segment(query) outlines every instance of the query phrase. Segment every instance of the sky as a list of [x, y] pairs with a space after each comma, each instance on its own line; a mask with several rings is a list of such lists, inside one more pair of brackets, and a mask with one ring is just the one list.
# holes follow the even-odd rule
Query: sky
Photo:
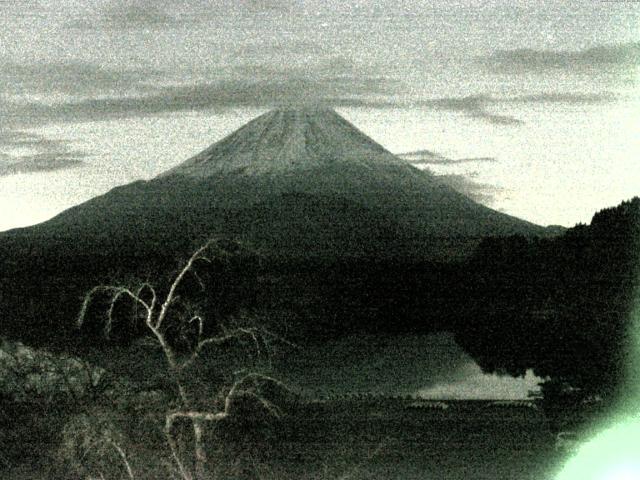
[[640, 1], [530, 1], [407, 1], [169, 0], [0, 0], [0, 231], [41, 222], [74, 205], [126, 183], [152, 177], [184, 161], [254, 117], [280, 104], [319, 104], [332, 107], [379, 143], [483, 204], [543, 225], [589, 222], [594, 212], [640, 194]]

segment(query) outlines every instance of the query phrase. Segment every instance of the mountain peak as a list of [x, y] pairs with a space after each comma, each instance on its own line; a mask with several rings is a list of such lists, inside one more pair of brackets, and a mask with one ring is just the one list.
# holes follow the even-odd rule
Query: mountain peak
[[305, 106], [276, 108], [260, 116], [180, 165], [166, 172], [161, 176], [178, 175], [194, 177], [208, 177], [216, 175], [243, 175], [280, 173], [292, 170], [302, 170], [340, 162], [367, 164], [380, 163], [397, 165], [406, 163], [396, 157], [330, 108]]

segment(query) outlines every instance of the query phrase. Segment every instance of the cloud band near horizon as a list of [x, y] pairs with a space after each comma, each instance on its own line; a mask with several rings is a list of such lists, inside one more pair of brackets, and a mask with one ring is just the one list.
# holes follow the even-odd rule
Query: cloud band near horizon
[[511, 126], [523, 125], [523, 121], [513, 116], [493, 113], [491, 107], [502, 105], [536, 103], [592, 104], [613, 102], [618, 97], [608, 92], [596, 94], [544, 93], [507, 97], [473, 96], [409, 100], [393, 99], [392, 81], [383, 77], [356, 78], [344, 77], [314, 79], [299, 77], [275, 79], [224, 79], [212, 82], [154, 87], [129, 80], [134, 88], [146, 90], [149, 94], [102, 96], [69, 101], [54, 102], [20, 101], [16, 100], [0, 102], [0, 110], [9, 126], [30, 126], [61, 122], [81, 122], [146, 116], [183, 111], [197, 111], [249, 107], [273, 107], [281, 105], [316, 104], [332, 107], [366, 107], [375, 108], [414, 107], [462, 113], [472, 118], [498, 125]]

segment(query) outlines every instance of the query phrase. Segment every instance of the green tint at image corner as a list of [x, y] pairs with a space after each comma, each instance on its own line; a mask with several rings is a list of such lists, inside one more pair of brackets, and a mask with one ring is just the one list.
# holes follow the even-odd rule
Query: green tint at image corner
[[577, 454], [569, 460], [564, 468], [555, 480], [640, 480], [640, 416], [635, 416], [600, 433], [581, 447]]
[[632, 383], [627, 386], [628, 396], [619, 404], [618, 411], [613, 415], [617, 420], [584, 444], [573, 457], [571, 457], [555, 480], [640, 480], [640, 385], [638, 385], [638, 376], [640, 369], [640, 289], [636, 293], [631, 323], [632, 333], [630, 337], [632, 342], [627, 377]]

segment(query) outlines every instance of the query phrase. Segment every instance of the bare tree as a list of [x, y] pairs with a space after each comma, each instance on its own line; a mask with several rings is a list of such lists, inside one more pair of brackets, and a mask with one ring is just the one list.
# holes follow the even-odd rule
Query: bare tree
[[[235, 339], [248, 338], [253, 342], [258, 352], [268, 339], [284, 340], [264, 329], [251, 326], [228, 328], [221, 324], [216, 335], [208, 334], [205, 318], [198, 313], [186, 315], [183, 310], [178, 316], [178, 326], [193, 328], [195, 339], [186, 353], [174, 347], [167, 331], [168, 315], [179, 299], [178, 291], [186, 276], [191, 275], [205, 288], [196, 270], [197, 263], [212, 263], [211, 254], [216, 241], [210, 240], [194, 252], [170, 284], [164, 299], [150, 282], [141, 282], [132, 289], [124, 286], [102, 285], [94, 287], [85, 297], [77, 322], [79, 327], [83, 325], [92, 300], [99, 293], [108, 294], [109, 302], [103, 333], [108, 336], [113, 326], [116, 304], [122, 299], [129, 299], [137, 309], [141, 309], [144, 324], [162, 349], [170, 375], [177, 388], [181, 408], [166, 415], [164, 432], [174, 461], [183, 480], [203, 479], [208, 458], [204, 442], [204, 428], [206, 423], [219, 421], [231, 416], [235, 400], [252, 397], [272, 415], [279, 416], [278, 408], [259, 394], [259, 384], [266, 382], [278, 382], [273, 378], [256, 373], [248, 373], [240, 376], [226, 392], [222, 408], [217, 411], [201, 411], [190, 396], [182, 375], [183, 371], [193, 365], [206, 348], [221, 345]], [[186, 419], [192, 424], [194, 443], [194, 473], [192, 473], [183, 460], [173, 433], [174, 423], [180, 419]], [[224, 256], [229, 254], [219, 248], [216, 254]]]

